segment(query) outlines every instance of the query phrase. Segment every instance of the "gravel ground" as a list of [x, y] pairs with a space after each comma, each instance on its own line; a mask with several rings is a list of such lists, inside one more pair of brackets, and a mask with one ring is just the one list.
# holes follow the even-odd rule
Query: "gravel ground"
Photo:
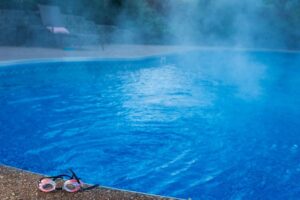
[[59, 190], [49, 193], [43, 193], [37, 188], [37, 184], [39, 180], [42, 176], [38, 174], [29, 173], [29, 172], [14, 168], [8, 167], [9, 166], [0, 165], [0, 199], [3, 200], [70, 200], [78, 199], [87, 200], [170, 200], [173, 198], [162, 197], [158, 196], [154, 196], [138, 193], [131, 192], [112, 189], [102, 187], [98, 187], [91, 190], [83, 191], [75, 193], [69, 193], [65, 191]]

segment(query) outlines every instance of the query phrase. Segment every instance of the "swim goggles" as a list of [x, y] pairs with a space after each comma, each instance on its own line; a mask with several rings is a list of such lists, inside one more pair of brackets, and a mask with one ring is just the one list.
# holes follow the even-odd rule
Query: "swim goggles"
[[[80, 190], [89, 190], [98, 186], [98, 184], [85, 188], [83, 188], [83, 183], [71, 169], [69, 171], [71, 172], [72, 176], [64, 174], [55, 176], [44, 177], [39, 180], [38, 185], [39, 190], [43, 191], [44, 192], [50, 192], [56, 190], [64, 190], [71, 193], [76, 192]], [[61, 188], [57, 188], [57, 181], [59, 180], [63, 180], [64, 178], [68, 178], [68, 180], [64, 181], [63, 185]]]

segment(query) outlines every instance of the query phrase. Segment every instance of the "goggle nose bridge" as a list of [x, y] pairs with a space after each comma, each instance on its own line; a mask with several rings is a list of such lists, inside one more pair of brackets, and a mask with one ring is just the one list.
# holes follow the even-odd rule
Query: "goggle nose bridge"
[[[44, 177], [39, 180], [38, 188], [42, 191], [45, 192], [50, 192], [57, 189], [58, 190], [64, 189], [69, 192], [75, 192], [79, 190], [81, 186], [82, 183], [81, 182], [74, 172], [71, 169], [72, 176], [67, 175], [65, 174], [54, 176]], [[56, 182], [57, 179], [62, 179], [67, 176], [68, 180], [65, 180], [62, 188], [56, 188], [57, 183]], [[74, 187], [77, 189], [72, 190], [67, 188], [66, 186], [66, 182], [68, 184], [72, 184], [73, 186], [74, 181], [72, 182], [69, 181], [71, 180], [75, 180], [78, 185], [74, 185]], [[51, 186], [53, 186], [49, 189], [46, 189], [45, 187], [46, 185]]]
[[[44, 177], [39, 180], [38, 188], [42, 191], [46, 192], [50, 192], [54, 190], [61, 190], [63, 189], [69, 192], [76, 192], [80, 190], [80, 189], [84, 191], [93, 189], [99, 186], [99, 184], [96, 184], [86, 188], [82, 188], [83, 184], [83, 182], [78, 177], [73, 170], [69, 169], [70, 173], [71, 171], [72, 176], [64, 174], [56, 176], [54, 176]], [[44, 185], [42, 185], [43, 180], [47, 180], [47, 178], [53, 187], [51, 190], [47, 190], [42, 187]], [[62, 188], [56, 188], [57, 183], [55, 181], [58, 179], [62, 179], [67, 176], [68, 180], [64, 180], [64, 183]], [[67, 188], [68, 183], [74, 187], [74, 189], [71, 189]]]

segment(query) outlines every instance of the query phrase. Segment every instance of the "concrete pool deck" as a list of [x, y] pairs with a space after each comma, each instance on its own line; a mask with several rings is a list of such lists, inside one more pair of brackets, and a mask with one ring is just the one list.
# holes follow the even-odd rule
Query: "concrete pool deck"
[[262, 49], [264, 48], [256, 49], [250, 48], [228, 47], [211, 47], [189, 46], [151, 45], [105, 45], [103, 50], [101, 47], [87, 47], [83, 49], [66, 49], [50, 48], [28, 47], [10, 47], [0, 46], [0, 61], [24, 60], [39, 59], [64, 58], [127, 58], [138, 58], [147, 56], [151, 56], [176, 53], [195, 50], [225, 51], [229, 50], [240, 51], [261, 51], [266, 52], [270, 51], [274, 52], [299, 53], [300, 51], [296, 50], [276, 49]]
[[24, 47], [0, 47], [0, 61], [23, 60], [32, 59], [67, 58], [82, 58], [80, 57], [89, 58], [135, 58], [147, 56], [153, 56], [157, 55], [174, 53], [179, 52], [197, 49], [200, 47], [193, 47], [171, 46], [166, 46], [144, 45], [106, 45], [103, 50], [101, 47], [89, 47], [82, 49], [64, 49], [44, 48], [40, 48], [32, 47], [28, 48]]
[[43, 193], [37, 188], [37, 184], [42, 175], [32, 173], [18, 169], [2, 165], [0, 165], [0, 200], [31, 200], [35, 199], [48, 200], [55, 200], [59, 199], [66, 200], [76, 199], [97, 200], [157, 200], [170, 200], [175, 198], [171, 198], [145, 194], [127, 191], [122, 190], [118, 190], [100, 186], [91, 190], [83, 191], [75, 193], [69, 193], [65, 191], [58, 190], [50, 193]]

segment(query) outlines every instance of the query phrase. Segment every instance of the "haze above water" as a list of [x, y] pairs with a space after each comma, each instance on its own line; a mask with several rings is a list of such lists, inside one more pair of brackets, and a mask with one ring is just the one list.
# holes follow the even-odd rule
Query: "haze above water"
[[242, 0], [143, 0], [136, 1], [128, 0], [93, 0], [89, 1], [81, 0], [33, 0], [29, 1], [7, 0], [0, 1], [0, 9], [20, 9], [37, 11], [37, 4], [47, 4], [59, 6], [62, 12], [64, 13], [82, 16], [95, 22], [102, 25], [113, 25], [122, 31], [110, 32], [108, 31], [106, 36], [99, 34], [104, 37], [111, 37], [112, 42], [116, 41], [120, 43], [159, 44], [182, 44], [206, 46], [220, 46], [239, 47], [289, 49], [299, 49], [300, 45], [300, 30], [298, 27], [300, 23], [300, 0]]

